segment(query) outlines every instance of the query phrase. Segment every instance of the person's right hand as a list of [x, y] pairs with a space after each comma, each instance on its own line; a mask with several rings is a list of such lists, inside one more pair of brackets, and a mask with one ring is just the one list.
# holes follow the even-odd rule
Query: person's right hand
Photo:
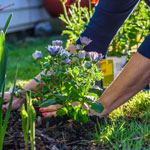
[[[21, 107], [24, 102], [25, 102], [25, 99], [16, 97], [15, 95], [13, 98], [13, 100], [11, 110], [16, 110]], [[4, 96], [4, 100], [3, 111], [6, 111], [8, 107], [10, 99], [11, 99], [11, 93], [7, 92], [5, 92]], [[0, 92], [0, 101], [2, 96], [2, 95]]]

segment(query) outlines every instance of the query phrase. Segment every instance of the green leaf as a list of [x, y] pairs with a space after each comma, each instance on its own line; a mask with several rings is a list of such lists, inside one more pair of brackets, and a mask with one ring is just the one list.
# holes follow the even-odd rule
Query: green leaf
[[40, 80], [36, 78], [34, 78], [35, 81], [39, 83], [41, 83], [41, 80]]
[[93, 102], [95, 103], [92, 103], [91, 109], [98, 113], [103, 113], [101, 112], [105, 109], [104, 108], [102, 104], [98, 102]]
[[58, 109], [56, 113], [58, 117], [59, 116], [61, 117], [68, 114], [68, 111], [66, 107], [62, 107]]
[[5, 25], [4, 30], [5, 35], [6, 33], [8, 28], [13, 15], [11, 14], [10, 14]]
[[6, 70], [7, 62], [8, 52], [5, 47], [4, 45], [5, 39], [5, 35], [3, 31], [1, 31], [0, 38], [0, 93], [2, 89], [2, 85], [4, 84], [5, 74], [6, 76]]
[[92, 96], [95, 97], [96, 100], [98, 97], [98, 95], [94, 93], [88, 93], [88, 96]]
[[66, 101], [68, 97], [66, 96], [56, 95], [57, 98], [62, 101]]
[[27, 145], [28, 141], [28, 134], [27, 127], [26, 129], [28, 115], [25, 109], [24, 103], [21, 108], [21, 112], [20, 112], [22, 123], [22, 129], [24, 137], [25, 142]]
[[79, 73], [78, 67], [77, 69], [76, 66], [73, 70], [73, 74], [78, 75]]
[[45, 85], [42, 89], [43, 92], [48, 92], [49, 90], [50, 89], [46, 86]]
[[57, 100], [47, 100], [47, 101], [39, 105], [41, 107], [48, 107], [49, 106], [57, 103]]
[[75, 86], [76, 84], [76, 82], [75, 81], [71, 81], [71, 86]]
[[99, 98], [102, 94], [103, 92], [103, 89], [101, 89], [97, 86], [93, 86], [93, 87], [89, 89], [90, 94], [91, 93], [94, 93], [98, 95]]
[[11, 108], [13, 100], [14, 93], [16, 85], [17, 74], [18, 72], [18, 67], [17, 69], [15, 79], [13, 89], [9, 103], [8, 108], [6, 112], [6, 113], [3, 125], [2, 135], [4, 136], [6, 132], [6, 130], [8, 123], [9, 117], [10, 119]]
[[30, 107], [30, 109], [32, 117], [32, 121], [35, 121], [36, 117], [36, 112], [32, 104]]

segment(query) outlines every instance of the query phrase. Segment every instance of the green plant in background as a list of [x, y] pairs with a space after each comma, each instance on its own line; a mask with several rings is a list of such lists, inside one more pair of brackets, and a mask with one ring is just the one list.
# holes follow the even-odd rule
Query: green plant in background
[[3, 144], [6, 130], [8, 124], [9, 116], [10, 118], [11, 107], [13, 99], [14, 91], [16, 83], [16, 78], [15, 78], [13, 90], [11, 96], [10, 102], [9, 103], [8, 108], [6, 112], [4, 120], [3, 119], [3, 110], [4, 96], [5, 84], [6, 78], [7, 58], [8, 52], [5, 46], [5, 34], [6, 32], [12, 17], [12, 14], [11, 14], [8, 19], [4, 28], [4, 31], [1, 31], [0, 36], [0, 92], [2, 92], [1, 95], [2, 95], [0, 101], [0, 150], [4, 149], [3, 148]]
[[27, 106], [27, 112], [24, 105], [24, 103], [21, 109], [20, 116], [21, 114], [22, 124], [22, 129], [24, 136], [25, 143], [26, 147], [25, 145], [25, 150], [29, 150], [28, 139], [28, 134], [30, 134], [31, 148], [31, 150], [35, 150], [35, 125], [36, 113], [32, 103], [31, 92], [28, 94], [26, 94]]
[[[57, 115], [62, 116], [66, 115], [70, 118], [79, 122], [88, 122], [88, 112], [92, 109], [98, 113], [101, 113], [103, 110], [103, 105], [95, 101], [99, 96], [97, 92], [98, 88], [94, 85], [96, 80], [101, 80], [102, 74], [97, 67], [97, 63], [102, 59], [102, 55], [95, 52], [90, 52], [87, 57], [85, 51], [79, 51], [80, 47], [74, 54], [70, 54], [67, 50], [62, 48], [62, 41], [53, 41], [53, 45], [47, 48], [50, 55], [46, 57], [44, 62], [41, 62], [43, 73], [41, 73], [41, 79], [39, 80], [35, 78], [35, 82], [36, 81], [41, 84], [44, 84], [42, 91], [37, 92], [37, 96], [39, 100], [40, 107], [46, 107], [55, 104], [60, 104], [63, 106], [57, 110]], [[84, 42], [83, 46], [87, 45], [92, 41], [83, 36], [81, 40], [83, 44]], [[91, 87], [96, 90], [89, 91]], [[34, 54], [35, 57], [39, 55]], [[73, 46], [73, 50], [74, 48], [76, 46]], [[77, 105], [72, 105], [75, 104]]]
[[85, 7], [81, 7], [80, 2], [81, 4], [81, 0], [77, 0], [76, 2], [71, 4], [67, 14], [67, 9], [65, 3], [67, 2], [61, 0], [62, 5], [64, 10], [64, 14], [61, 14], [59, 18], [66, 24], [66, 30], [65, 30], [61, 33], [64, 35], [68, 35], [69, 37], [69, 39], [67, 41], [67, 45], [75, 44], [75, 42], [80, 35], [84, 30], [85, 29], [85, 25], [89, 22], [92, 15], [94, 11], [94, 8], [92, 7], [91, 0], [89, 0], [89, 8]]
[[126, 21], [120, 29], [119, 31], [113, 40], [110, 46], [108, 54], [109, 55], [113, 56], [112, 55], [120, 57], [125, 54], [131, 54], [129, 53], [133, 51], [135, 52], [144, 39], [148, 34], [150, 26], [150, 20], [149, 22], [150, 14], [150, 10], [147, 5], [144, 1], [140, 1], [138, 5], [134, 11], [133, 11], [131, 15]]

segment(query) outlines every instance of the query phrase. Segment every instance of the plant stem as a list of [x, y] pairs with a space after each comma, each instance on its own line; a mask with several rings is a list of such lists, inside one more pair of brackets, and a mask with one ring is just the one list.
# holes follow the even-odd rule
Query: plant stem
[[92, 10], [91, 0], [89, 0], [89, 14], [90, 18], [91, 16], [92, 12], [91, 14]]
[[68, 22], [68, 23], [71, 27], [72, 25], [70, 21], [68, 16], [66, 7], [64, 2], [62, 2], [62, 4], [64, 12], [65, 17]]

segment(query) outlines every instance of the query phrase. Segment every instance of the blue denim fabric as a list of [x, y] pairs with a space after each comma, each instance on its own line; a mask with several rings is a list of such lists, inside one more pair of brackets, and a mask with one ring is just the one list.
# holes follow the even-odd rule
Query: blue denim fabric
[[[85, 36], [91, 39], [92, 41], [89, 45], [85, 47], [85, 50], [88, 51], [95, 51], [99, 53], [101, 53], [105, 56], [107, 52], [109, 46], [112, 40], [124, 22], [128, 17], [131, 13], [136, 5], [139, 1], [140, 0], [100, 0], [98, 4], [95, 9], [95, 11], [88, 25], [86, 25], [86, 29], [85, 30], [82, 34], [81, 32], [81, 36]], [[141, 45], [140, 50], [141, 54], [145, 54], [144, 56], [148, 57], [147, 54], [145, 51], [149, 50], [150, 44], [149, 40], [147, 40]], [[80, 39], [78, 39], [76, 44], [80, 44]], [[144, 52], [143, 53], [141, 52], [142, 50]]]

